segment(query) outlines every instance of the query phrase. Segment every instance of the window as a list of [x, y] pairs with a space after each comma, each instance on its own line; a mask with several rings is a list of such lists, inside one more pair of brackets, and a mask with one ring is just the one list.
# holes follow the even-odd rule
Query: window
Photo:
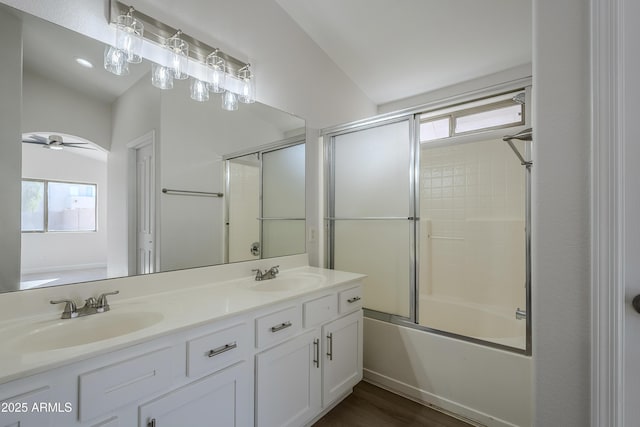
[[503, 128], [524, 124], [524, 105], [517, 102], [513, 99], [513, 94], [509, 94], [510, 99], [499, 99], [504, 97], [491, 99], [486, 103], [479, 105], [470, 105], [461, 109], [442, 112], [437, 117], [432, 113], [425, 113], [420, 116], [420, 132], [421, 142], [426, 142], [478, 131]]
[[22, 180], [22, 232], [87, 232], [96, 231], [96, 202], [97, 186], [93, 184], [39, 180]]

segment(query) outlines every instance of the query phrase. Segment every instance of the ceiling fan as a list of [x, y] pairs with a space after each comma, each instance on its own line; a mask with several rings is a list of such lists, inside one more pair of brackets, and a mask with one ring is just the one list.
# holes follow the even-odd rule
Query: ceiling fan
[[[87, 149], [96, 150], [89, 143], [81, 142], [64, 142], [62, 136], [53, 134], [47, 137], [40, 135], [32, 134], [22, 139], [22, 143], [40, 144], [44, 148], [56, 150], [61, 150], [65, 147], [74, 148]], [[86, 147], [82, 145], [87, 145]]]

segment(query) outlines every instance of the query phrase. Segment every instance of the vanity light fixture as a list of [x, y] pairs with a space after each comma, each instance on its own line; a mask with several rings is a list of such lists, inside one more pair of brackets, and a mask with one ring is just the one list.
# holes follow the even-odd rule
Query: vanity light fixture
[[104, 58], [104, 69], [116, 75], [121, 76], [129, 74], [129, 64], [126, 59], [126, 55], [124, 51], [120, 50], [113, 46], [108, 45], [105, 47]]
[[182, 32], [180, 29], [175, 34], [166, 41], [166, 47], [170, 53], [170, 69], [174, 79], [181, 80], [187, 79], [190, 76], [187, 74], [189, 54], [189, 44], [181, 38]]
[[227, 90], [223, 93], [222, 98], [222, 109], [229, 111], [234, 111], [238, 110], [238, 97], [236, 93]]
[[206, 61], [207, 68], [209, 76], [209, 87], [211, 92], [216, 93], [220, 93], [224, 92], [226, 72], [226, 64], [223, 58], [219, 54], [219, 50], [215, 49], [212, 53], [207, 56]]
[[241, 90], [239, 94], [239, 101], [248, 104], [255, 102], [255, 80], [253, 75], [250, 70], [250, 65], [248, 62], [244, 67], [240, 68], [238, 72], [238, 77], [240, 81], [241, 85]]
[[116, 21], [116, 48], [124, 52], [128, 63], [142, 63], [142, 50], [144, 27], [142, 23], [133, 17], [134, 8], [130, 6], [128, 11], [126, 14], [117, 16]]
[[222, 93], [222, 108], [229, 111], [238, 110], [238, 102], [249, 103], [255, 102], [255, 78], [249, 63], [241, 61], [188, 35], [136, 10], [116, 0], [110, 0], [110, 21], [116, 28], [116, 44], [105, 48], [104, 68], [114, 74], [119, 75], [129, 74], [129, 63], [142, 62], [142, 49], [144, 40], [156, 46], [145, 46], [145, 57], [152, 60], [152, 73], [151, 78], [153, 86], [166, 90], [173, 88], [175, 79], [182, 80], [192, 77], [190, 84], [190, 97], [202, 103], [210, 98], [209, 92]]
[[196, 100], [194, 101], [204, 102], [209, 100], [209, 84], [206, 82], [198, 79], [192, 76], [190, 84], [190, 95], [191, 99]]
[[151, 78], [153, 86], [163, 90], [173, 89], [173, 74], [169, 68], [159, 64], [153, 62], [152, 67], [152, 71]]

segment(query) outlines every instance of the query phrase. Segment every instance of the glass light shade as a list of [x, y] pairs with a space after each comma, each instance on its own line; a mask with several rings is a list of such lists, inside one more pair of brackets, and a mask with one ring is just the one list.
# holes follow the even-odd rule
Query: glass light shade
[[152, 66], [152, 85], [160, 89], [164, 89], [165, 90], [173, 88], [173, 75], [171, 71], [168, 67], [163, 66], [159, 64], [153, 63]]
[[238, 75], [241, 85], [241, 91], [239, 95], [239, 101], [248, 104], [255, 102], [255, 80], [249, 69], [245, 68], [240, 71]]
[[171, 52], [170, 57], [171, 71], [174, 79], [183, 80], [188, 78], [187, 70], [188, 68], [189, 44], [178, 36], [175, 36], [168, 39], [166, 45], [167, 49]]
[[142, 63], [142, 53], [143, 35], [144, 27], [142, 23], [138, 21], [130, 15], [121, 15], [117, 17], [116, 24], [116, 48], [125, 52], [127, 62], [132, 63]]
[[222, 96], [222, 109], [229, 111], [233, 111], [238, 110], [238, 98], [236, 94], [232, 92], [226, 90]]
[[219, 56], [214, 52], [207, 57], [208, 78], [209, 82], [209, 87], [212, 92], [216, 93], [220, 93], [224, 92], [225, 79], [226, 75], [225, 68], [226, 70], [226, 65], [224, 59]]
[[114, 74], [120, 76], [129, 74], [129, 67], [128, 63], [126, 59], [126, 54], [124, 51], [120, 50], [113, 46], [107, 45], [104, 52], [104, 69]]
[[190, 95], [191, 99], [196, 100], [194, 101], [204, 102], [209, 100], [209, 85], [208, 83], [195, 78], [191, 78], [190, 87]]

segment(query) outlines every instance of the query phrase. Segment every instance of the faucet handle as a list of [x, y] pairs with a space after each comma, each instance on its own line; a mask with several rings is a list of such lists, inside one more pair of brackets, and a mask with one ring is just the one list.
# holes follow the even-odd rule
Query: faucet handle
[[78, 316], [77, 307], [73, 300], [68, 300], [65, 299], [61, 300], [51, 300], [49, 304], [58, 304], [65, 303], [65, 307], [63, 312], [61, 318], [64, 319], [74, 318]]
[[277, 265], [272, 267], [271, 267], [269, 271], [275, 276], [276, 275], [279, 273], [279, 265]]
[[98, 312], [105, 312], [110, 310], [110, 306], [109, 305], [106, 297], [110, 295], [116, 295], [120, 293], [117, 289], [116, 291], [103, 293], [98, 298], [96, 307]]

